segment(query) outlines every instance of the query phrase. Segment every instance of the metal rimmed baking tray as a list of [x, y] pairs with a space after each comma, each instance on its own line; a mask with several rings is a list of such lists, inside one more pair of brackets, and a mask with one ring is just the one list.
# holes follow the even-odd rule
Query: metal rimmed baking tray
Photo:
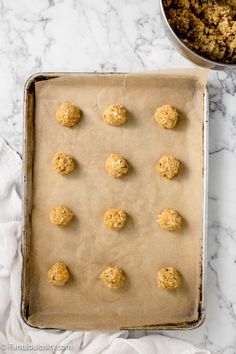
[[[42, 322], [37, 319], [33, 318], [35, 305], [32, 301], [32, 292], [37, 291], [35, 285], [38, 281], [34, 282], [33, 290], [30, 277], [32, 269], [32, 257], [34, 257], [34, 249], [32, 245], [32, 213], [34, 206], [33, 199], [35, 184], [35, 149], [35, 119], [36, 113], [35, 106], [36, 97], [35, 88], [38, 82], [46, 82], [58, 78], [66, 78], [76, 76], [78, 80], [81, 78], [86, 79], [85, 74], [49, 73], [43, 73], [35, 75], [28, 80], [25, 86], [24, 127], [24, 200], [23, 225], [23, 242], [22, 247], [23, 257], [22, 288], [22, 305], [21, 310], [22, 316], [26, 323], [34, 327], [43, 328], [78, 329], [84, 328], [80, 323], [79, 316], [75, 318], [72, 322], [68, 323], [66, 316], [61, 318], [56, 324], [48, 320]], [[205, 315], [205, 268], [206, 246], [207, 194], [207, 175], [208, 137], [208, 103], [207, 92], [205, 89], [202, 98], [203, 111], [202, 124], [202, 134], [199, 138], [202, 142], [203, 166], [201, 199], [202, 203], [202, 232], [199, 236], [200, 243], [199, 256], [199, 296], [195, 319], [186, 321], [171, 321], [158, 323], [158, 319], [156, 322], [126, 325], [119, 324], [117, 328], [106, 326], [99, 328], [96, 324], [94, 327], [90, 326], [89, 329], [101, 329], [112, 330], [120, 328], [139, 329], [189, 329], [197, 327], [203, 322]], [[105, 75], [107, 81], [119, 79], [128, 74], [105, 74]], [[97, 77], [99, 81], [104, 75], [104, 74], [88, 74], [88, 78]], [[142, 80], [145, 74], [136, 74], [135, 80]], [[146, 75], [159, 76], [159, 72]], [[46, 273], [42, 276], [47, 283]], [[44, 252], [50, 256], [45, 247]], [[173, 73], [169, 72], [170, 78]], [[33, 297], [34, 302], [38, 300]], [[46, 221], [42, 218], [42, 222]]]

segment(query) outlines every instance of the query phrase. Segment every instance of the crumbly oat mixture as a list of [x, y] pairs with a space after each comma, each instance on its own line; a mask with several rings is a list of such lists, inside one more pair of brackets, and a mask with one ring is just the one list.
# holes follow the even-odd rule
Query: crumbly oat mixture
[[69, 278], [69, 273], [68, 269], [64, 263], [60, 262], [57, 262], [53, 265], [52, 265], [48, 271], [48, 282], [53, 285], [58, 286], [62, 286], [66, 284], [68, 282]]
[[116, 126], [119, 126], [125, 123], [126, 121], [127, 116], [126, 109], [121, 105], [113, 105], [109, 107], [104, 111], [103, 116], [104, 121], [108, 124]]
[[179, 230], [180, 229], [182, 225], [182, 220], [183, 222], [181, 215], [176, 211], [172, 209], [164, 209], [162, 213], [157, 216], [157, 221], [162, 229], [164, 230], [171, 231]]
[[57, 173], [62, 175], [66, 175], [70, 173], [74, 170], [75, 166], [75, 163], [73, 157], [64, 153], [56, 153], [53, 158], [52, 164], [53, 162], [53, 167]]
[[126, 219], [126, 214], [124, 210], [122, 209], [110, 208], [105, 212], [104, 217], [104, 222], [107, 227], [111, 229], [118, 230], [120, 230], [124, 226]]
[[166, 14], [169, 22], [171, 26], [180, 39], [191, 49], [201, 55], [207, 58], [218, 62], [236, 64], [236, 0], [227, 0], [223, 1], [219, 0], [163, 0]]
[[164, 267], [159, 270], [158, 273], [157, 279], [158, 287], [162, 288], [169, 289], [177, 288], [180, 284], [181, 278], [179, 273], [175, 268], [169, 267]]
[[169, 129], [171, 129], [175, 127], [177, 123], [178, 119], [178, 113], [176, 109], [170, 105], [164, 105], [156, 109], [155, 118], [156, 120], [162, 128]]
[[51, 223], [57, 226], [62, 227], [63, 227], [69, 224], [72, 219], [74, 215], [72, 211], [70, 209], [63, 206], [57, 206], [52, 209], [50, 213], [50, 219]]
[[115, 177], [115, 178], [120, 177], [128, 172], [128, 164], [126, 160], [120, 155], [116, 154], [110, 154], [106, 161], [106, 162], [105, 166], [107, 171], [110, 176]]
[[58, 109], [56, 113], [56, 118], [59, 124], [68, 127], [72, 127], [77, 124], [80, 118], [80, 109], [77, 107], [73, 105], [68, 103], [63, 103]]
[[178, 173], [180, 166], [180, 161], [178, 161], [175, 157], [171, 156], [163, 156], [158, 162], [156, 166], [157, 172], [163, 177], [167, 179], [171, 179], [178, 174]]
[[101, 274], [99, 277], [103, 282], [106, 287], [116, 289], [121, 288], [124, 286], [125, 280], [125, 276], [123, 271], [122, 268], [115, 266], [114, 267], [108, 266]]

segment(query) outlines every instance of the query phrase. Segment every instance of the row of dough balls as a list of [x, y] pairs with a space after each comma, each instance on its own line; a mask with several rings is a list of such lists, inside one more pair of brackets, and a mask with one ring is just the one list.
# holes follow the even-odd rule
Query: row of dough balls
[[[102, 272], [99, 277], [102, 281], [105, 286], [109, 288], [116, 289], [122, 288], [125, 284], [126, 277], [124, 272], [122, 268], [117, 266], [107, 266]], [[173, 289], [179, 287], [181, 280], [181, 276], [179, 272], [175, 268], [171, 267], [164, 267], [159, 270], [157, 276], [157, 281], [158, 287], [168, 289]], [[63, 286], [68, 282], [70, 277], [70, 273], [67, 267], [63, 262], [57, 262], [53, 265], [52, 265], [48, 271], [48, 282], [55, 286]]]
[[[59, 124], [68, 127], [72, 127], [76, 125], [79, 121], [81, 114], [80, 108], [73, 105], [69, 103], [63, 103], [58, 109], [56, 113], [56, 118]], [[176, 126], [178, 119], [179, 114], [176, 108], [170, 105], [164, 105], [157, 108], [155, 114], [155, 118], [157, 122], [163, 128], [168, 129], [172, 129]], [[128, 117], [127, 110], [121, 105], [111, 105], [104, 111], [103, 116], [104, 122], [110, 125], [117, 126], [123, 125], [127, 120], [127, 115]]]
[[[167, 209], [167, 208], [162, 211], [162, 213], [157, 215], [157, 221], [162, 229], [168, 231], [173, 231], [181, 229], [183, 223], [183, 219], [181, 215], [177, 211], [173, 209]], [[109, 228], [117, 231], [123, 228], [125, 224], [127, 218], [127, 214], [123, 209], [113, 208], [108, 208], [104, 214], [104, 224]], [[73, 218], [74, 214], [70, 209], [64, 206], [58, 206], [51, 209], [50, 214], [50, 219], [51, 223], [55, 225], [60, 227], [64, 227], [68, 225]]]
[[[118, 178], [126, 174], [127, 174], [129, 167], [128, 163], [124, 157], [120, 155], [116, 154], [110, 154], [106, 160], [105, 167], [107, 172], [110, 177]], [[179, 160], [172, 156], [162, 156], [156, 165], [156, 170], [159, 175], [169, 180], [173, 178], [178, 174], [181, 164]], [[63, 175], [67, 175], [72, 172], [75, 168], [75, 161], [73, 157], [64, 153], [56, 153], [53, 158], [53, 167], [57, 173]]]

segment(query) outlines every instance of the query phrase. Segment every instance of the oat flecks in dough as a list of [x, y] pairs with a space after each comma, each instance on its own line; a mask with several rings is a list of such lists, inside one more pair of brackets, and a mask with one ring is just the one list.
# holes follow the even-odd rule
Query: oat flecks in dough
[[114, 267], [108, 266], [101, 274], [99, 277], [103, 282], [106, 287], [116, 289], [121, 288], [124, 286], [125, 280], [125, 276], [123, 271], [122, 268], [115, 266]]
[[61, 286], [65, 285], [68, 282], [69, 278], [69, 271], [65, 264], [61, 262], [57, 262], [53, 265], [52, 265], [48, 271], [48, 282], [53, 285], [57, 286]]
[[235, 39], [236, 27], [236, 0], [231, 0], [164, 0], [165, 11], [170, 25], [183, 43], [191, 49], [201, 55], [209, 59], [218, 61], [224, 63], [236, 63], [236, 43]]
[[57, 173], [62, 175], [66, 175], [70, 173], [74, 170], [75, 166], [75, 162], [72, 156], [68, 155], [64, 153], [56, 153], [53, 158], [53, 167]]
[[171, 231], [179, 230], [181, 228], [183, 220], [182, 221], [182, 216], [176, 211], [172, 209], [164, 209], [162, 213], [157, 216], [157, 221], [162, 229], [164, 230]]
[[128, 164], [126, 160], [120, 155], [116, 154], [110, 154], [106, 161], [105, 167], [109, 175], [113, 177], [120, 177], [128, 172]]
[[126, 214], [124, 210], [122, 209], [110, 208], [105, 212], [104, 217], [104, 222], [107, 227], [111, 229], [118, 230], [120, 230], [124, 226], [126, 219]]
[[55, 225], [60, 227], [64, 227], [69, 224], [74, 215], [72, 211], [64, 206], [57, 206], [52, 209], [50, 213], [50, 219], [51, 223]]
[[63, 103], [58, 109], [56, 113], [56, 118], [59, 124], [68, 127], [72, 127], [77, 124], [80, 118], [81, 113], [79, 108], [69, 103]]
[[103, 116], [104, 121], [108, 124], [116, 126], [119, 126], [125, 123], [127, 118], [127, 113], [125, 108], [121, 105], [113, 105], [109, 107], [104, 111]]
[[170, 267], [164, 267], [159, 270], [158, 273], [157, 279], [158, 287], [168, 289], [173, 289], [179, 287], [181, 281], [181, 277], [179, 272], [174, 268]]
[[170, 105], [164, 105], [156, 109], [155, 118], [156, 120], [162, 128], [169, 129], [171, 129], [175, 127], [177, 123], [178, 119], [178, 114], [177, 109]]
[[171, 179], [178, 174], [178, 173], [180, 166], [180, 161], [178, 161], [175, 157], [171, 156], [163, 156], [158, 162], [156, 166], [157, 172], [163, 177], [167, 179]]

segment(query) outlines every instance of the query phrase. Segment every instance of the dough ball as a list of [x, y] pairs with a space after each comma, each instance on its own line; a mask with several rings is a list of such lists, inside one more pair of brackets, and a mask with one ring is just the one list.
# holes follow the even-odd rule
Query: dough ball
[[160, 226], [163, 230], [171, 231], [178, 230], [181, 228], [182, 224], [182, 218], [180, 214], [176, 211], [172, 209], [164, 209], [162, 213], [159, 216], [158, 214], [157, 220]]
[[57, 206], [52, 209], [50, 213], [50, 219], [51, 223], [60, 227], [63, 227], [69, 224], [69, 223], [73, 217], [74, 214], [73, 213], [70, 209], [63, 206]]
[[73, 157], [64, 153], [56, 153], [53, 158], [53, 166], [55, 170], [58, 174], [65, 175], [69, 174], [70, 173], [74, 170], [75, 166], [75, 163]]
[[122, 209], [109, 208], [105, 213], [104, 216], [104, 221], [105, 225], [111, 229], [119, 230], [124, 226], [126, 219], [126, 214], [124, 210]]
[[109, 107], [104, 111], [103, 116], [104, 121], [108, 124], [116, 126], [119, 126], [125, 123], [126, 121], [127, 115], [126, 110], [123, 106], [119, 105], [113, 105]]
[[179, 273], [175, 268], [169, 267], [164, 267], [164, 268], [159, 269], [157, 279], [158, 287], [167, 289], [176, 288], [180, 285], [181, 277]]
[[170, 129], [175, 127], [177, 123], [178, 119], [178, 113], [176, 109], [170, 105], [165, 105], [158, 108], [157, 109], [155, 114], [155, 118], [156, 120], [162, 128]]
[[109, 175], [113, 177], [120, 177], [128, 172], [128, 164], [126, 160], [120, 155], [114, 154], [109, 154], [111, 155], [107, 158], [105, 167]]
[[180, 167], [180, 163], [175, 157], [169, 156], [163, 156], [159, 161], [157, 164], [156, 168], [158, 173], [163, 177], [167, 179], [172, 179], [176, 174], [177, 176]]
[[106, 287], [115, 289], [123, 287], [125, 282], [125, 276], [122, 269], [120, 267], [114, 266], [115, 267], [108, 266], [101, 274], [99, 277], [103, 282]]
[[77, 124], [80, 118], [80, 109], [77, 107], [73, 105], [68, 103], [63, 103], [58, 109], [56, 113], [56, 118], [59, 124], [68, 127], [72, 127]]
[[68, 269], [64, 263], [60, 262], [57, 262], [53, 265], [52, 265], [48, 271], [48, 282], [53, 285], [59, 286], [63, 286], [64, 285], [68, 282], [69, 278], [69, 273]]

